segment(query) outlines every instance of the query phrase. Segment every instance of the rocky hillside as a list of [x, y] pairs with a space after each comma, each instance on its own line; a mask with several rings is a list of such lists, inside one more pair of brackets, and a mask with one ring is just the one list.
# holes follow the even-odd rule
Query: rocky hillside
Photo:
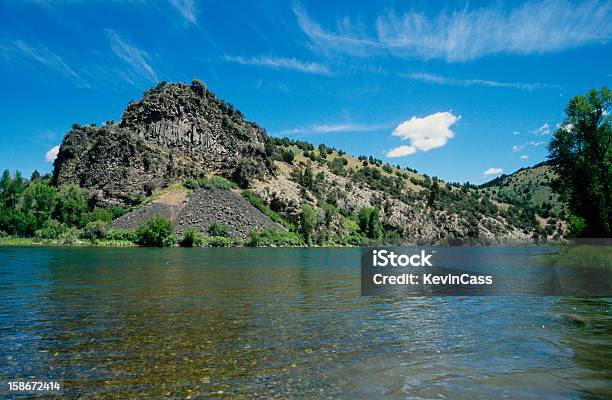
[[[171, 184], [214, 174], [224, 176], [249, 191], [241, 194], [267, 216], [302, 235], [307, 242], [321, 244], [359, 244], [365, 241], [382, 239], [403, 244], [439, 243], [486, 243], [499, 244], [530, 241], [534, 237], [550, 237], [562, 235], [562, 227], [555, 231], [546, 230], [536, 210], [505, 198], [492, 186], [478, 188], [472, 185], [449, 184], [407, 168], [402, 169], [370, 157], [354, 157], [323, 145], [316, 147], [309, 143], [268, 137], [255, 123], [245, 121], [241, 113], [199, 85], [161, 84], [127, 107], [120, 123], [109, 123], [103, 127], [77, 125], [66, 135], [55, 164], [54, 179], [58, 184], [75, 183], [90, 190], [94, 201], [104, 204], [132, 204], [140, 202]], [[186, 199], [186, 204], [201, 204], [199, 208], [183, 207], [190, 212], [181, 219], [180, 214], [188, 212], [157, 205], [163, 214], [172, 215], [177, 230], [191, 225], [202, 230], [216, 219], [222, 222], [233, 205], [243, 200], [238, 197], [208, 198], [212, 195], [198, 192], [193, 199]], [[254, 218], [255, 224], [234, 233], [243, 237], [248, 229], [269, 226], [271, 220]]]
[[254, 177], [264, 178], [273, 172], [273, 166], [265, 154], [264, 144], [266, 136], [263, 130], [254, 123], [245, 121], [243, 115], [232, 106], [217, 98], [209, 91], [198, 85], [172, 84], [163, 83], [145, 93], [143, 98], [128, 105], [119, 124], [110, 122], [101, 127], [93, 125], [83, 126], [75, 124], [65, 137], [54, 165], [54, 182], [59, 185], [74, 183], [98, 193], [99, 198], [108, 203], [134, 203], [171, 183], [212, 173], [225, 175], [246, 185]]

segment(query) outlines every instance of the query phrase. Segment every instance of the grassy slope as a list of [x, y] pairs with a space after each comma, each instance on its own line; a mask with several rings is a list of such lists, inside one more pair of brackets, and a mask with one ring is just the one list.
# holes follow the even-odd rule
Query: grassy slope
[[553, 266], [586, 267], [603, 267], [612, 268], [612, 246], [606, 245], [579, 245], [575, 246], [562, 247], [558, 252], [539, 256], [541, 261], [548, 265]]
[[556, 214], [560, 214], [564, 207], [563, 203], [552, 189], [551, 182], [556, 176], [550, 165], [540, 164], [533, 167], [521, 169], [512, 174], [502, 176], [480, 186], [484, 193], [488, 193], [494, 201], [503, 204], [527, 204], [531, 206], [539, 208], [546, 202], [552, 205], [552, 211]]

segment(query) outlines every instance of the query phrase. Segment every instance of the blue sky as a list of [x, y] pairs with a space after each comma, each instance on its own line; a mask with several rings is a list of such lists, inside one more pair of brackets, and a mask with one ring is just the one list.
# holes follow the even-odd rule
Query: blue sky
[[160, 80], [189, 82], [198, 77], [220, 97], [232, 103], [274, 136], [287, 136], [331, 145], [355, 155], [367, 154], [451, 181], [483, 182], [502, 172], [509, 172], [544, 160], [551, 133], [563, 118], [563, 110], [571, 96], [612, 83], [612, 1], [449, 2], [429, 1], [368, 2], [250, 1], [229, 2], [174, 0], [164, 1], [0, 0], [0, 119], [0, 168], [19, 169], [28, 177], [32, 170], [51, 171], [52, 150], [73, 124], [119, 120], [124, 107]]

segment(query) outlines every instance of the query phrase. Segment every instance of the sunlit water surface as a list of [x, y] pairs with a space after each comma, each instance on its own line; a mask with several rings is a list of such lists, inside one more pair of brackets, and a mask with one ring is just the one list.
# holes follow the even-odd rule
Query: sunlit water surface
[[[61, 379], [65, 387], [62, 397], [182, 398], [221, 397], [246, 398], [302, 397], [317, 398], [438, 398], [442, 399], [511, 398], [612, 398], [612, 321], [609, 314], [611, 299], [584, 299], [536, 296], [391, 298], [360, 297], [360, 249], [218, 249], [0, 248], [0, 379], [26, 378]], [[488, 252], [486, 259], [509, 263], [529, 249], [465, 249]]]

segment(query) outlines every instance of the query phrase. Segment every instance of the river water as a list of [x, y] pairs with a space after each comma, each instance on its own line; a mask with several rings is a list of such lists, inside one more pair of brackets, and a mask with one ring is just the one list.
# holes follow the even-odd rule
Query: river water
[[[528, 296], [384, 298], [360, 296], [360, 249], [240, 249], [50, 248], [0, 247], [0, 379], [62, 380], [64, 390], [60, 397], [111, 398], [276, 398], [331, 398], [498, 399], [505, 398], [587, 399], [612, 398], [612, 326], [611, 299]], [[541, 249], [470, 249], [465, 251], [478, 252], [499, 252], [499, 259], [507, 263]], [[1, 387], [0, 396], [9, 396]]]

